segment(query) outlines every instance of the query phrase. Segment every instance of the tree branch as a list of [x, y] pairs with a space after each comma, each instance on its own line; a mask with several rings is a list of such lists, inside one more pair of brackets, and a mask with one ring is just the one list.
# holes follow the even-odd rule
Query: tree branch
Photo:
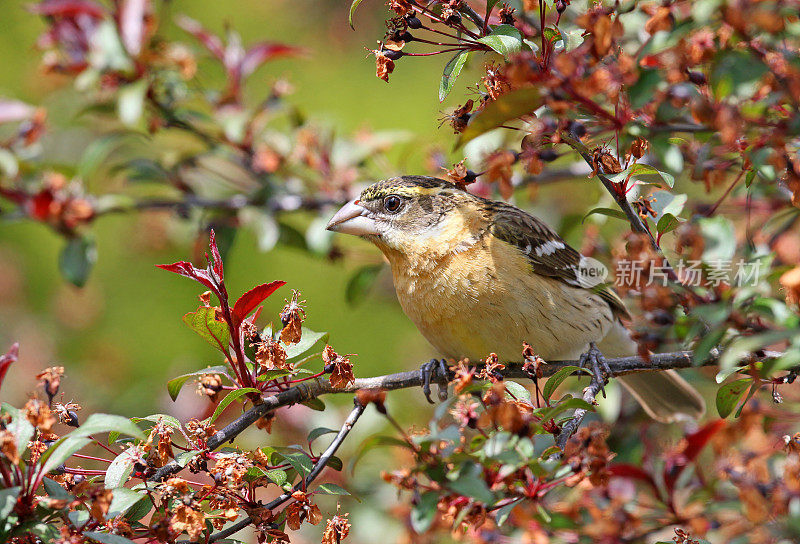
[[[563, 451], [570, 437], [577, 431], [588, 411], [582, 408], [577, 408], [574, 413], [572, 418], [563, 425], [561, 430], [556, 437], [555, 441], [557, 446]], [[593, 377], [589, 386], [584, 389], [582, 399], [589, 404], [594, 404], [597, 396], [603, 387], [603, 384], [594, 377]]]
[[[366, 407], [355, 400], [355, 406], [332, 442], [319, 458], [308, 475], [294, 486], [292, 492], [287, 491], [263, 507], [267, 510], [273, 510], [287, 501], [292, 497], [292, 493], [299, 490], [305, 491], [310, 483], [316, 479], [339, 448], [357, 421], [363, 413]], [[215, 542], [236, 533], [246, 527], [252, 522], [251, 517], [247, 517], [209, 537], [208, 542]]]
[[[363, 389], [395, 390], [422, 386], [423, 380], [420, 371], [416, 370], [381, 376], [356, 379], [350, 386], [338, 389], [331, 386], [328, 380], [320, 379], [301, 383], [285, 391], [263, 398], [261, 403], [254, 406], [209, 438], [207, 445], [209, 451], [215, 450], [227, 442], [232, 440], [261, 417], [281, 407], [292, 405], [328, 394], [351, 394]], [[687, 368], [693, 367], [693, 354], [690, 350], [651, 355], [649, 362], [638, 356], [607, 359], [610, 370], [609, 376], [614, 377], [634, 372], [653, 371]], [[156, 471], [148, 480], [153, 481], [160, 481], [183, 469], [176, 462], [172, 461]], [[504, 378], [530, 379], [529, 373], [522, 369], [522, 364], [508, 364], [500, 373]], [[579, 361], [553, 361], [540, 367], [543, 377], [547, 377], [566, 366], [577, 366]], [[715, 366], [719, 357], [719, 353], [715, 348], [701, 366]], [[780, 353], [768, 352], [760, 359], [778, 357]], [[437, 375], [439, 383], [446, 386], [446, 381]], [[758, 360], [754, 355], [747, 360]]]

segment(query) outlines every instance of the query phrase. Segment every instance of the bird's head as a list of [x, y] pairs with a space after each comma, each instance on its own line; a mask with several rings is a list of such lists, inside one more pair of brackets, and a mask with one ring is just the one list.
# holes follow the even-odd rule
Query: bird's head
[[480, 228], [482, 221], [479, 204], [482, 200], [451, 183], [437, 178], [418, 176], [403, 176], [380, 181], [364, 189], [359, 198], [345, 204], [333, 217], [327, 225], [328, 230], [364, 237], [379, 247], [388, 257], [397, 252], [405, 256], [448, 253], [468, 239]]

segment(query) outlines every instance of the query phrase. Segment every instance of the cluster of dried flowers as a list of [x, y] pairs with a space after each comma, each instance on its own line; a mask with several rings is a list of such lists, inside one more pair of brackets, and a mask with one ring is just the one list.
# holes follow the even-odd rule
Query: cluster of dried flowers
[[[306, 314], [296, 290], [280, 313], [283, 329], [258, 331], [254, 325], [263, 301], [285, 283], [277, 282], [257, 286], [229, 305], [221, 258], [212, 230], [208, 267], [200, 269], [185, 261], [160, 267], [196, 280], [210, 290], [200, 295], [201, 308], [184, 316], [185, 323], [220, 351], [225, 364], [180, 377], [167, 384], [174, 397], [190, 376], [198, 378], [198, 388], [217, 406], [212, 416], [183, 423], [164, 413], [131, 420], [118, 416], [95, 414], [80, 422], [77, 412], [82, 408], [74, 402], [64, 402], [59, 394], [65, 370], [60, 366], [49, 367], [36, 376], [47, 400], [41, 400], [37, 391], [21, 410], [4, 403], [0, 420], [0, 494], [4, 497], [0, 518], [0, 539], [18, 544], [45, 542], [63, 543], [156, 541], [173, 543], [184, 533], [193, 541], [219, 540], [215, 532], [236, 521], [254, 525], [260, 542], [290, 542], [284, 528], [297, 531], [303, 523], [319, 525], [324, 515], [314, 501], [315, 494], [347, 494], [332, 482], [309, 487], [325, 466], [341, 470], [342, 462], [333, 456], [314, 455], [310, 447], [318, 435], [309, 437], [308, 447], [263, 447], [249, 451], [228, 448], [214, 451], [240, 431], [218, 431], [214, 424], [228, 406], [237, 400], [259, 404], [263, 393], [281, 393], [296, 384], [329, 374], [332, 388], [349, 387], [354, 379], [349, 357], [337, 355], [329, 344], [321, 352], [312, 350], [327, 337], [301, 327]], [[338, 544], [350, 532], [347, 514], [336, 513], [328, 520], [322, 539], [323, 544]], [[0, 359], [0, 381], [19, 355], [16, 345]], [[269, 432], [275, 412], [250, 423]], [[314, 359], [324, 367], [316, 374], [302, 367]], [[82, 453], [87, 446], [99, 451], [95, 456]]]

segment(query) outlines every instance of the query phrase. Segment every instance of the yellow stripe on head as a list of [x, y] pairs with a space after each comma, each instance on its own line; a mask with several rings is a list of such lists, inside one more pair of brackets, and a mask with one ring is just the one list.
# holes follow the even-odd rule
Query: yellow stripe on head
[[419, 176], [404, 176], [387, 179], [376, 183], [364, 189], [360, 196], [361, 200], [368, 201], [381, 199], [391, 194], [397, 195], [409, 198], [413, 198], [426, 195], [433, 195], [444, 194], [454, 191], [461, 191], [453, 184], [441, 179], [431, 177]]

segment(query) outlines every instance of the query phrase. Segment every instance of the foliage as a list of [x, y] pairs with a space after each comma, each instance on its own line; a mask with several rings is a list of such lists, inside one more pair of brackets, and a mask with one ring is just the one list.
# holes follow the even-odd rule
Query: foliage
[[[487, 355], [485, 362], [453, 361], [454, 397], [438, 406], [428, 428], [408, 431], [394, 418], [383, 390], [359, 390], [349, 355], [336, 354], [327, 335], [304, 328], [305, 304], [294, 290], [280, 313], [281, 330], [258, 326], [261, 304], [285, 283], [263, 283], [232, 299], [225, 284], [224, 256], [234, 229], [244, 226], [256, 231], [262, 251], [281, 243], [333, 258], [342, 253], [313, 223], [304, 235], [282, 219], [298, 209], [320, 214], [357, 194], [358, 181], [385, 177], [387, 141], [374, 133], [349, 137], [322, 131], [287, 100], [289, 83], [278, 80], [256, 105], [246, 101], [246, 78], [271, 59], [307, 54], [297, 46], [265, 41], [245, 47], [233, 29], [222, 39], [185, 15], [174, 18], [193, 46], [167, 38], [160, 3], [149, 1], [42, 0], [29, 9], [47, 25], [39, 44], [47, 72], [64, 76], [86, 96], [80, 117], [101, 131], [73, 166], [40, 161], [49, 112], [18, 101], [0, 99], [0, 203], [3, 217], [44, 223], [65, 239], [59, 263], [65, 280], [83, 286], [97, 257], [90, 226], [104, 215], [168, 209], [210, 237], [204, 268], [185, 260], [159, 267], [202, 284], [199, 307], [183, 316], [185, 324], [218, 351], [216, 364], [172, 379], [166, 386], [173, 400], [190, 379], [209, 402], [207, 413], [184, 422], [166, 413], [132, 419], [97, 413], [80, 422], [78, 404], [58, 399], [64, 367], [54, 366], [37, 375], [41, 388], [22, 409], [3, 404], [0, 428], [0, 539], [15, 542], [131, 542], [218, 541], [251, 524], [261, 542], [289, 542], [291, 531], [322, 522], [318, 496], [349, 494], [335, 482], [313, 483], [326, 467], [343, 470], [336, 451], [369, 404], [383, 416], [394, 434], [367, 438], [360, 455], [387, 444], [405, 451], [383, 478], [403, 491], [398, 515], [406, 523], [410, 542], [440, 541], [444, 533], [471, 542], [630, 542], [671, 539], [675, 542], [788, 542], [800, 539], [800, 438], [792, 412], [800, 399], [790, 388], [800, 364], [800, 246], [797, 235], [800, 201], [800, 22], [796, 2], [696, 1], [596, 3], [524, 0], [520, 3], [389, 0], [388, 32], [375, 51], [376, 75], [385, 81], [413, 57], [443, 55], [441, 81], [430, 86], [443, 102], [479, 64], [472, 98], [445, 114], [461, 163], [438, 162], [453, 182], [476, 193], [521, 201], [549, 183], [573, 183], [575, 194], [589, 184], [603, 193], [597, 205], [570, 220], [587, 228], [583, 253], [615, 263], [618, 290], [633, 304], [635, 338], [646, 361], [655, 350], [692, 348], [695, 365], [717, 364], [716, 418], [666, 434], [623, 411], [611, 429], [595, 421], [568, 435], [593, 403], [565, 391], [577, 367], [544, 373], [546, 363], [531, 355], [520, 372], [533, 380], [532, 388], [504, 378], [515, 368]], [[268, 433], [299, 403], [325, 411], [320, 395], [336, 392], [355, 393], [355, 407], [339, 429], [315, 428], [303, 442], [252, 449], [223, 446], [252, 424]], [[223, 89], [208, 89], [198, 77], [196, 50], [201, 49], [226, 76]], [[380, 270], [368, 263], [355, 272], [346, 292], [349, 302], [365, 296]], [[334, 544], [349, 536], [350, 520], [338, 511], [328, 519], [321, 542]], [[116, 176], [125, 181], [122, 191], [93, 195], [89, 181], [100, 175]], [[0, 360], [0, 385], [19, 354], [15, 344]], [[757, 268], [754, 278], [733, 275], [735, 262]], [[371, 3], [355, 0], [350, 7], [350, 24]], [[324, 452], [315, 455], [314, 442], [335, 434]], [[230, 406], [247, 408], [234, 419]]]

